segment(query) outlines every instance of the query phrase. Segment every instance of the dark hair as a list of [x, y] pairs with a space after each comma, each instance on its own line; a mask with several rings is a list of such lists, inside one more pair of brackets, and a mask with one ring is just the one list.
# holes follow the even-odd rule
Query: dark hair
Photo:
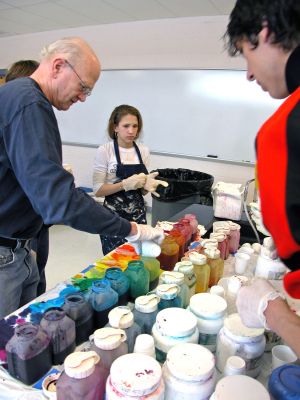
[[115, 138], [115, 128], [119, 123], [124, 116], [128, 115], [132, 115], [137, 117], [138, 122], [138, 126], [137, 137], [138, 137], [140, 132], [141, 132], [143, 125], [143, 123], [142, 118], [140, 113], [135, 107], [128, 105], [118, 105], [113, 111], [109, 119], [107, 130], [110, 138], [113, 139]]
[[9, 69], [5, 77], [5, 81], [8, 82], [17, 78], [29, 76], [38, 68], [39, 64], [37, 61], [33, 60], [22, 60], [15, 62]]
[[300, 0], [238, 0], [230, 15], [229, 23], [224, 37], [229, 55], [234, 56], [240, 53], [238, 46], [239, 42], [244, 39], [248, 40], [252, 45], [257, 46], [258, 42], [257, 36], [264, 26], [268, 27], [270, 32], [272, 43], [278, 44], [285, 50], [291, 50], [300, 44]]

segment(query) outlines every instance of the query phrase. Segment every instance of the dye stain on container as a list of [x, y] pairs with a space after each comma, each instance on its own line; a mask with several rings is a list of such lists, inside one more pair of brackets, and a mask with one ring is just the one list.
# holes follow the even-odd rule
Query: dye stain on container
[[63, 363], [67, 355], [71, 353], [75, 350], [76, 344], [76, 332], [75, 323], [72, 319], [68, 317], [63, 309], [58, 307], [53, 307], [44, 312], [43, 317], [40, 323], [41, 328], [46, 332], [51, 339], [52, 354], [53, 360], [54, 365]]
[[105, 274], [105, 278], [108, 279], [111, 285], [112, 289], [116, 291], [117, 292], [119, 297], [118, 301], [118, 305], [127, 305], [129, 297], [129, 292], [130, 282], [128, 278], [120, 268], [113, 267], [107, 269]]
[[16, 326], [14, 336], [9, 341], [6, 346], [8, 369], [10, 374], [24, 383], [30, 385], [39, 379], [51, 368], [52, 364], [50, 342], [50, 338], [39, 326], [28, 323]]

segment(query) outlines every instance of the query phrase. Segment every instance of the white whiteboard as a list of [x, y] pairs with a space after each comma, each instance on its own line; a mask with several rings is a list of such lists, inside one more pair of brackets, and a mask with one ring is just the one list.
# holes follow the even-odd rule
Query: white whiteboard
[[129, 104], [138, 108], [142, 114], [144, 125], [142, 141], [153, 151], [204, 157], [208, 155], [217, 155], [219, 159], [239, 161], [255, 161], [254, 141], [257, 131], [262, 124], [282, 102], [272, 99], [255, 83], [246, 81], [246, 71], [220, 70], [111, 70], [102, 72], [90, 98], [84, 103], [76, 103], [67, 112], [55, 111], [57, 116], [63, 142], [97, 145], [105, 143], [108, 139], [106, 130], [109, 117], [113, 109], [119, 104]]

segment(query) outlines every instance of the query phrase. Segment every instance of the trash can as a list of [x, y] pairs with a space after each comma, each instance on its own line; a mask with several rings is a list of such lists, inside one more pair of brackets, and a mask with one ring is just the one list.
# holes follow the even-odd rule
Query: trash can
[[156, 169], [159, 173], [156, 179], [167, 181], [170, 185], [168, 187], [158, 186], [157, 191], [160, 195], [160, 197], [152, 196], [152, 226], [156, 225], [157, 221], [161, 221], [166, 220], [187, 207], [192, 204], [212, 205], [213, 203], [211, 192], [214, 179], [214, 176], [202, 172], [179, 168], [180, 169], [173, 169], [168, 168], [164, 169]]

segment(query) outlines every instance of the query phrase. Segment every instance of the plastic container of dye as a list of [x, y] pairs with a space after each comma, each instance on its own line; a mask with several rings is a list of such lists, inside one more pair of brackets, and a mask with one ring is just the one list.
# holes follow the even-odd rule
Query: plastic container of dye
[[227, 307], [226, 301], [221, 297], [213, 294], [207, 293], [199, 293], [191, 297], [190, 301], [189, 310], [194, 314], [197, 319], [197, 324], [199, 332], [199, 341], [198, 343], [204, 346], [211, 351], [215, 351], [216, 349], [217, 336], [220, 330], [223, 326]]
[[159, 260], [160, 264], [160, 268], [163, 270], [169, 271], [173, 270], [173, 269], [179, 258], [179, 246], [176, 241], [175, 238], [169, 235], [170, 236], [166, 236], [160, 246], [161, 246], [161, 254], [156, 258]]
[[191, 241], [194, 241], [196, 239], [198, 227], [198, 221], [195, 215], [193, 214], [185, 214], [184, 217], [184, 219], [188, 219], [192, 228], [192, 234]]
[[181, 261], [175, 264], [174, 271], [177, 271], [183, 273], [185, 282], [189, 289], [188, 302], [189, 304], [189, 300], [191, 296], [195, 294], [196, 278], [193, 265], [191, 261], [185, 260], [187, 261]]
[[107, 324], [108, 320], [108, 314], [118, 303], [118, 296], [117, 292], [113, 290], [108, 279], [103, 279], [94, 281], [88, 295], [88, 300], [94, 310], [94, 328], [102, 328]]
[[218, 244], [218, 248], [220, 252], [220, 256], [224, 261], [226, 256], [226, 251], [228, 242], [226, 242], [226, 235], [222, 233], [214, 233], [214, 232], [210, 234], [210, 238], [213, 239], [217, 240]]
[[243, 375], [234, 375], [222, 378], [217, 384], [214, 394], [210, 398], [210, 400], [255, 400], [270, 400], [270, 396], [265, 388], [261, 383], [254, 379], [250, 377]]
[[229, 252], [232, 254], [233, 254], [238, 250], [240, 241], [240, 232], [241, 226], [238, 224], [231, 221], [228, 221], [228, 226], [230, 230], [229, 248]]
[[159, 296], [155, 294], [150, 294], [146, 296], [142, 296], [138, 297], [135, 301], [135, 307], [133, 311], [134, 321], [141, 327], [141, 332], [145, 334], [151, 334], [152, 328], [155, 322], [158, 311], [158, 304], [160, 300]]
[[141, 260], [144, 264], [145, 268], [149, 271], [150, 276], [150, 280], [149, 289], [152, 290], [158, 285], [160, 270], [160, 262], [155, 258], [153, 257], [143, 256], [142, 255]]
[[109, 327], [105, 327], [94, 331], [93, 338], [91, 346], [91, 350], [96, 352], [100, 357], [101, 363], [107, 373], [106, 378], [107, 378], [109, 374], [110, 368], [114, 360], [123, 355], [128, 353], [128, 346], [126, 342], [127, 337], [124, 330]]
[[198, 343], [199, 333], [197, 326], [197, 319], [190, 311], [179, 308], [168, 308], [161, 311], [157, 314], [156, 321], [152, 329], [152, 335], [154, 339], [156, 351], [156, 359], [160, 362], [164, 362], [168, 351], [177, 344], [188, 343]]
[[63, 309], [58, 307], [50, 308], [44, 312], [43, 317], [40, 323], [41, 328], [47, 333], [51, 340], [52, 354], [53, 364], [62, 364], [68, 354], [72, 353], [75, 349], [76, 345], [76, 332], [75, 323], [72, 319], [68, 317]]
[[264, 335], [264, 329], [249, 328], [244, 325], [243, 324], [239, 315], [237, 314], [232, 314], [224, 319], [224, 327], [220, 330], [217, 341], [217, 348], [216, 353], [217, 363], [217, 367], [220, 372], [223, 372], [227, 359], [231, 356], [236, 355], [244, 359], [246, 366], [246, 375], [256, 378], [261, 371], [262, 363], [262, 357], [264, 353], [266, 341]]
[[139, 353], [147, 355], [152, 357], [155, 358], [155, 347], [154, 340], [152, 336], [148, 334], [141, 334], [136, 337], [136, 339], [134, 349], [134, 353]]
[[28, 323], [15, 326], [14, 335], [8, 342], [5, 349], [7, 354], [8, 371], [13, 376], [24, 383], [30, 385], [41, 378], [52, 366], [52, 359], [50, 343], [50, 338], [39, 326]]
[[274, 400], [295, 400], [300, 398], [300, 365], [290, 365], [286, 364], [274, 369], [269, 379], [268, 385], [268, 389]]
[[58, 379], [56, 387], [57, 393], [57, 400], [77, 399], [92, 400], [104, 400], [105, 396], [105, 375], [106, 371], [99, 360], [99, 356], [93, 351], [87, 352], [75, 352], [71, 354], [65, 359], [64, 370]]
[[118, 301], [118, 305], [127, 305], [129, 298], [129, 292], [130, 282], [128, 278], [120, 268], [116, 268], [112, 267], [107, 269], [105, 274], [105, 278], [109, 281], [112, 288], [114, 290], [118, 293], [119, 298]]
[[189, 288], [186, 284], [185, 282], [184, 275], [182, 272], [172, 271], [164, 271], [160, 276], [159, 280], [161, 284], [174, 284], [178, 285], [180, 289], [179, 294], [179, 296], [181, 300], [181, 307], [185, 309], [188, 305], [190, 296], [189, 295]]
[[150, 273], [145, 267], [142, 261], [138, 260], [136, 261], [132, 261], [128, 262], [128, 266], [124, 273], [129, 278], [130, 284], [130, 290], [129, 292], [130, 296], [130, 300], [134, 302], [137, 297], [147, 294], [149, 292], [150, 282]]
[[150, 356], [137, 353], [133, 353], [122, 356], [115, 360], [111, 367], [111, 372], [106, 384], [106, 400], [164, 400], [164, 385], [161, 368], [158, 362]]
[[181, 307], [182, 303], [182, 301], [180, 297], [179, 298], [180, 289], [178, 285], [174, 284], [160, 284], [156, 289], [156, 294], [159, 296], [160, 300], [158, 304], [158, 311], [162, 310], [166, 308], [175, 307]]
[[198, 252], [191, 252], [189, 255], [189, 260], [192, 262], [196, 278], [195, 291], [195, 293], [202, 293], [207, 291], [209, 282], [210, 272], [210, 268], [208, 264], [207, 263], [207, 258], [205, 255], [197, 253]]
[[111, 327], [124, 330], [127, 338], [126, 340], [128, 347], [128, 353], [132, 353], [134, 348], [136, 337], [142, 333], [141, 327], [134, 322], [134, 316], [129, 307], [125, 306], [119, 306], [110, 311], [108, 316], [109, 320], [109, 324]]
[[220, 256], [220, 252], [218, 249], [210, 248], [211, 249], [206, 249], [204, 250], [204, 254], [207, 258], [207, 264], [209, 265], [210, 269], [209, 282], [208, 286], [210, 287], [216, 285], [217, 285], [218, 281], [222, 278], [224, 270], [224, 261]]
[[84, 298], [82, 294], [78, 293], [70, 294], [65, 298], [65, 303], [62, 308], [71, 319], [75, 321], [76, 335], [76, 345], [80, 344], [87, 340], [92, 333], [94, 329], [94, 312], [91, 306]]
[[213, 392], [216, 382], [215, 360], [213, 354], [202, 346], [195, 344], [187, 343], [178, 345], [170, 349], [167, 356], [167, 359], [163, 366], [163, 376], [165, 384], [165, 400], [206, 400]]
[[[179, 247], [178, 261], [179, 260], [181, 260], [184, 255], [185, 251], [185, 243], [186, 245], [185, 237], [181, 230], [178, 228], [174, 227], [170, 232], [169, 235], [174, 238]], [[183, 225], [182, 226], [184, 229]]]

